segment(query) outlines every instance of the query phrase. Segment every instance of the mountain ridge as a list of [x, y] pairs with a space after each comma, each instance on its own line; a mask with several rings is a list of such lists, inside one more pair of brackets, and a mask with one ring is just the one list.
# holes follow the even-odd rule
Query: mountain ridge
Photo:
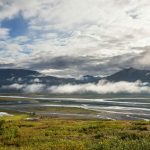
[[115, 82], [122, 81], [134, 82], [138, 80], [139, 80], [143, 82], [150, 82], [150, 71], [148, 70], [141, 70], [130, 67], [131, 68], [127, 68], [117, 72], [111, 75], [106, 77], [107, 80]]
[[48, 85], [70, 84], [79, 84], [92, 83], [96, 83], [100, 81], [98, 80], [104, 79], [113, 82], [125, 81], [130, 82], [134, 82], [138, 80], [142, 81], [143, 82], [149, 82], [150, 84], [150, 71], [148, 70], [141, 70], [133, 68], [127, 68], [122, 70], [121, 70], [111, 75], [105, 77], [86, 75], [84, 75], [83, 78], [79, 79], [71, 78], [62, 78], [53, 76], [45, 75], [37, 71], [30, 70], [26, 69], [0, 69], [0, 86], [5, 85], [9, 85], [14, 83], [25, 84], [38, 83], [42, 83]]

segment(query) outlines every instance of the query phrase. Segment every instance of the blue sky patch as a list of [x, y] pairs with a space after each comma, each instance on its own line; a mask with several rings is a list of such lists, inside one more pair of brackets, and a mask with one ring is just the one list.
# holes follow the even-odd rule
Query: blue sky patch
[[11, 19], [7, 19], [3, 21], [2, 21], [1, 25], [2, 27], [10, 29], [10, 35], [11, 37], [15, 37], [19, 36], [24, 35], [27, 33], [28, 28], [28, 24], [26, 20], [21, 16], [23, 15], [17, 15], [15, 18]]

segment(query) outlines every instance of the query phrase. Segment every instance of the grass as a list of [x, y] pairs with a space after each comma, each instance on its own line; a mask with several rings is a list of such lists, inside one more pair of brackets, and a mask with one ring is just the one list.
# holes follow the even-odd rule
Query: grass
[[19, 114], [14, 116], [7, 116], [0, 118], [0, 150], [36, 150], [34, 149], [41, 150], [150, 150], [150, 122], [142, 121], [117, 121], [95, 120], [82, 120], [54, 118], [42, 118], [38, 121], [26, 121], [25, 118], [29, 116], [23, 114], [19, 115]]
[[26, 102], [33, 100], [32, 98], [21, 98], [17, 97], [19, 98], [6, 97], [0, 97], [0, 102], [10, 102], [11, 100], [11, 102], [15, 101], [13, 102], [18, 101], [28, 101]]
[[96, 114], [97, 112], [93, 110], [83, 109], [84, 108], [69, 107], [54, 107], [56, 106], [51, 107], [47, 106], [43, 107], [39, 106], [41, 107], [31, 107], [25, 108], [26, 111], [33, 112], [44, 112], [59, 113], [68, 113], [73, 114], [71, 113], [82, 114]]
[[[12, 116], [8, 116], [0, 117], [0, 150], [54, 150], [150, 150], [150, 122], [142, 121], [122, 121], [100, 120], [96, 120], [88, 119], [84, 120], [80, 119], [65, 119], [57, 117], [57, 118], [50, 116], [44, 117], [43, 115], [39, 120], [33, 121], [27, 121], [26, 118], [31, 117], [41, 117], [34, 114], [28, 113], [24, 114], [24, 113], [17, 112], [17, 109], [7, 110], [7, 106], [6, 108], [1, 108], [0, 112], [2, 111], [6, 111], [11, 114], [15, 114]], [[31, 112], [49, 112], [85, 114], [85, 115], [96, 114], [97, 112], [91, 110], [87, 110], [79, 108], [55, 107], [25, 107], [24, 110]], [[7, 101], [19, 101], [23, 100], [27, 101], [34, 99], [27, 98], [23, 99], [19, 98], [0, 98], [0, 102]]]

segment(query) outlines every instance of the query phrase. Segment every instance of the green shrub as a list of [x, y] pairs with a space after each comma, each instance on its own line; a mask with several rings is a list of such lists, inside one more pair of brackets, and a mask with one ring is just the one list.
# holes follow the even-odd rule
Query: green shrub
[[4, 120], [0, 120], [0, 135], [1, 135], [3, 131], [3, 127], [5, 123], [5, 121]]
[[19, 128], [15, 126], [13, 126], [9, 128], [4, 128], [2, 134], [6, 140], [7, 138], [8, 140], [11, 139], [18, 137], [20, 135]]

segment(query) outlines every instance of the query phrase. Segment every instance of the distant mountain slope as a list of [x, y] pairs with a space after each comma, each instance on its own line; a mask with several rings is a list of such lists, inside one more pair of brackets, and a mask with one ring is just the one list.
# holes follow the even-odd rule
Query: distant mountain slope
[[48, 85], [52, 85], [69, 84], [67, 83], [74, 84], [80, 84], [94, 82], [94, 83], [98, 82], [101, 78], [100, 77], [88, 76], [90, 75], [83, 76], [83, 78], [78, 80], [74, 78], [60, 78], [53, 76], [47, 76], [36, 71], [21, 69], [0, 69], [0, 84], [1, 86], [6, 85], [15, 84], [13, 83], [24, 84], [39, 83]]
[[45, 75], [40, 73], [36, 71], [20, 69], [0, 69], [0, 86], [13, 84], [16, 83], [21, 84], [25, 84], [40, 83], [48, 85], [56, 85], [70, 83], [74, 82], [75, 79], [67, 78], [59, 78], [52, 76], [45, 76]]
[[133, 68], [128, 68], [123, 70], [122, 70], [114, 74], [107, 77], [106, 78], [107, 80], [116, 82], [121, 81], [135, 82], [135, 81], [139, 80], [143, 82], [150, 82], [150, 71], [146, 70], [140, 70]]
[[1, 87], [3, 85], [9, 85], [15, 83], [28, 83], [29, 80], [41, 75], [39, 72], [30, 70], [20, 69], [0, 69], [0, 83]]
[[41, 74], [40, 73], [36, 71], [21, 69], [0, 69], [0, 79], [8, 79], [14, 77], [16, 78], [21, 77], [33, 76], [37, 76]]
[[0, 69], [0, 88], [2, 89], [3, 86], [11, 85], [16, 83], [19, 84], [23, 85], [24, 84], [36, 84], [34, 83], [44, 84], [50, 86], [54, 85], [73, 84], [80, 84], [93, 83], [97, 83], [102, 79], [106, 79], [106, 80], [115, 82], [122, 81], [134, 82], [138, 80], [140, 80], [143, 82], [149, 82], [150, 84], [150, 71], [146, 70], [140, 70], [132, 68], [128, 68], [120, 71], [114, 74], [104, 78], [91, 76], [89, 75], [84, 76], [80, 79], [70, 78], [60, 78], [53, 76], [46, 76], [36, 71], [20, 69]]

